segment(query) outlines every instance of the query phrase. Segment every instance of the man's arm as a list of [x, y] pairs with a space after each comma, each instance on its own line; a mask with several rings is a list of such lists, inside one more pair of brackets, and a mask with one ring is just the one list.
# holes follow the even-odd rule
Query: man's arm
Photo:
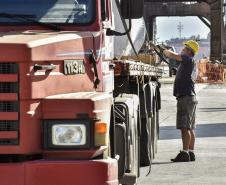
[[163, 53], [166, 57], [173, 59], [177, 61], [181, 61], [179, 62], [183, 61], [181, 55], [172, 51], [168, 50], [164, 50]]

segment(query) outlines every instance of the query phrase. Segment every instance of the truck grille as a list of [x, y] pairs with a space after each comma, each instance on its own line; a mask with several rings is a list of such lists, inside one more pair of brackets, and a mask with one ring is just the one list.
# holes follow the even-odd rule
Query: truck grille
[[17, 139], [1, 139], [0, 141], [0, 145], [18, 145], [19, 144], [19, 140]]
[[18, 131], [18, 124], [19, 126], [18, 121], [13, 121], [1, 120], [0, 123], [0, 131]]
[[0, 105], [0, 112], [18, 112], [18, 102], [9, 102], [11, 101], [2, 102], [1, 100]]
[[[3, 145], [18, 145], [19, 143], [19, 136], [18, 138], [19, 132], [19, 115], [18, 117], [19, 111], [19, 83], [18, 79], [19, 71], [19, 65], [15, 63], [0, 63], [0, 79], [1, 77], [0, 86], [0, 139], [0, 146]], [[14, 119], [17, 118], [16, 120]]]
[[18, 93], [18, 83], [12, 82], [1, 82], [0, 85], [0, 93]]
[[18, 72], [18, 65], [13, 63], [1, 63], [0, 66], [0, 74], [17, 74]]

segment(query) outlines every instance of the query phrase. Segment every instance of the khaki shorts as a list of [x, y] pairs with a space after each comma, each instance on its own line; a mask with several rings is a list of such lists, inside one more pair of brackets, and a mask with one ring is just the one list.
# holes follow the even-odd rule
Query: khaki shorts
[[190, 129], [195, 129], [196, 125], [195, 126], [196, 108], [198, 103], [196, 97], [197, 96], [182, 96], [184, 97], [177, 98], [177, 126], [176, 124], [177, 129], [181, 129], [185, 128]]

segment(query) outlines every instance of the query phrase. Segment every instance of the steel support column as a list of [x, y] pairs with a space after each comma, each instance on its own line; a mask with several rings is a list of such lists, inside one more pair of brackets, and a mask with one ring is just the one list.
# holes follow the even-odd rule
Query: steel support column
[[150, 17], [148, 19], [147, 18], [145, 22], [146, 22], [147, 29], [148, 35], [150, 41], [154, 41], [157, 39], [155, 38], [156, 32], [156, 17], [152, 16]]
[[211, 11], [210, 17], [211, 25], [211, 56], [210, 56], [212, 60], [217, 60], [222, 61], [223, 49], [223, 0], [218, 0], [211, 4], [210, 3]]

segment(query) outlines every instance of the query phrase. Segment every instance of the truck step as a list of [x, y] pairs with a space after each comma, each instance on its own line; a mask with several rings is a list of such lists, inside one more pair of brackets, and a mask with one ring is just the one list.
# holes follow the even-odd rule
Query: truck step
[[132, 185], [137, 183], [137, 176], [134, 174], [129, 173], [125, 173], [121, 179], [119, 181], [120, 184], [131, 184]]

